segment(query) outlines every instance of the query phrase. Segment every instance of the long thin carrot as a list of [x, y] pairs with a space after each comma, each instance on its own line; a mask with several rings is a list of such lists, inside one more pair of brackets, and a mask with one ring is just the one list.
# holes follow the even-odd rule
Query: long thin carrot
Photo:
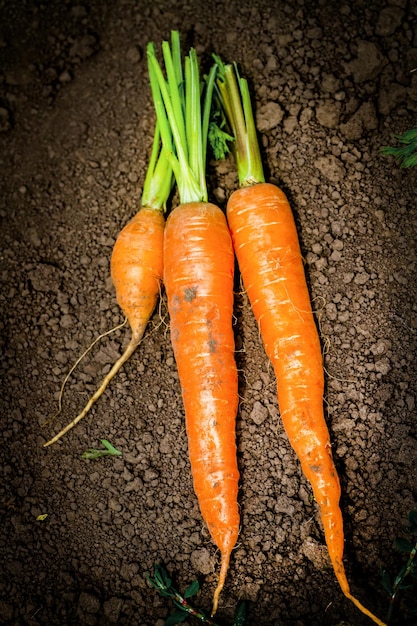
[[[216, 612], [220, 593], [224, 585], [231, 554], [239, 533], [239, 513], [237, 499], [239, 476], [236, 457], [235, 424], [238, 405], [238, 380], [234, 352], [234, 337], [232, 329], [234, 256], [232, 243], [225, 216], [220, 208], [208, 202], [205, 175], [205, 158], [209, 113], [216, 67], [211, 70], [201, 112], [199, 67], [194, 48], [185, 59], [185, 91], [181, 94], [176, 88], [177, 81], [172, 76], [169, 46], [164, 42], [162, 46], [167, 76], [165, 81], [152, 44], [148, 48], [149, 72], [162, 139], [177, 181], [180, 203], [168, 217], [165, 231], [164, 252], [164, 281], [170, 317], [172, 343], [177, 364], [185, 412], [189, 454], [194, 486], [203, 518], [221, 555], [221, 565], [218, 583], [213, 596], [212, 616]], [[171, 127], [174, 144], [170, 143], [170, 135], [163, 130]]]
[[222, 102], [235, 139], [233, 146], [241, 188], [231, 195], [227, 204], [227, 217], [241, 274], [264, 344], [266, 352], [273, 365], [277, 381], [277, 391], [281, 417], [290, 442], [300, 460], [303, 472], [310, 482], [319, 507], [330, 558], [338, 581], [343, 592], [362, 612], [381, 626], [385, 625], [351, 594], [343, 563], [344, 539], [342, 514], [339, 505], [341, 491], [338, 476], [332, 457], [330, 439], [323, 408], [324, 380], [321, 346], [311, 306], [294, 218], [285, 194], [276, 186], [265, 182], [251, 105], [247, 81], [237, 76], [232, 65], [221, 66], [218, 84]]
[[[111, 256], [111, 275], [116, 292], [116, 298], [131, 327], [131, 339], [120, 357], [119, 357], [80, 413], [56, 435], [44, 444], [45, 447], [53, 444], [78, 423], [88, 412], [105, 391], [109, 383], [132, 354], [141, 341], [147, 325], [156, 305], [160, 293], [163, 276], [163, 244], [165, 220], [164, 214], [167, 201], [173, 187], [174, 180], [171, 168], [165, 154], [161, 149], [160, 130], [156, 123], [151, 155], [143, 187], [140, 209], [126, 226], [122, 229], [117, 238]], [[179, 46], [179, 38], [174, 36], [172, 44], [174, 50]]]

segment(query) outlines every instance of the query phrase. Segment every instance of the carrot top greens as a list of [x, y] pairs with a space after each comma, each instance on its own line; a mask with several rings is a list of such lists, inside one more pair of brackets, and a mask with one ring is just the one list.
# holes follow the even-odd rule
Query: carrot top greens
[[156, 123], [155, 128], [151, 155], [143, 186], [141, 203], [143, 207], [166, 210], [166, 204], [172, 189], [174, 180], [171, 166], [165, 154], [161, 148], [161, 137], [158, 123]]
[[217, 85], [221, 103], [229, 125], [234, 138], [232, 148], [235, 158], [240, 187], [248, 186], [265, 181], [256, 129], [247, 80], [240, 77], [235, 66], [223, 63], [220, 58], [214, 55], [215, 60], [218, 66], [218, 72]]
[[150, 43], [147, 47], [148, 64], [151, 89], [164, 150], [173, 171], [177, 183], [181, 203], [196, 201], [208, 201], [208, 196], [205, 173], [207, 142], [211, 103], [217, 65], [212, 66], [203, 91], [201, 85], [199, 66], [195, 49], [191, 48], [182, 66], [179, 36], [178, 31], [171, 31], [171, 45], [166, 40], [162, 44], [162, 49], [166, 78], [157, 58], [154, 44]]

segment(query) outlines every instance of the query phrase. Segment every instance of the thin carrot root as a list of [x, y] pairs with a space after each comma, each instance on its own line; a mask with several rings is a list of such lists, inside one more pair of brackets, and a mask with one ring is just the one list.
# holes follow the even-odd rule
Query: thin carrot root
[[379, 626], [387, 626], [387, 624], [386, 623], [382, 621], [371, 612], [365, 607], [350, 593], [348, 593], [344, 592], [344, 595], [364, 614], [370, 618], [373, 622]]
[[118, 372], [124, 363], [128, 360], [139, 344], [144, 334], [145, 326], [137, 330], [137, 332], [133, 333], [130, 341], [125, 350], [118, 360], [114, 364], [103, 380], [100, 386], [89, 400], [83, 410], [55, 436], [44, 444], [45, 448], [55, 443], [65, 434], [75, 426], [86, 415], [93, 405], [101, 396], [106, 389], [109, 383]]
[[91, 350], [95, 346], [98, 341], [125, 326], [127, 322], [127, 318], [126, 317], [122, 323], [96, 337], [92, 342], [81, 355], [72, 366], [67, 374], [64, 379], [60, 389], [58, 401], [58, 409], [56, 413], [49, 418], [43, 422], [42, 426], [45, 426], [51, 423], [59, 416], [62, 411], [62, 399], [65, 387], [70, 377], [79, 364], [84, 358]]
[[334, 570], [341, 589], [346, 598], [347, 598], [365, 615], [370, 618], [373, 622], [379, 626], [387, 626], [386, 623], [381, 620], [377, 617], [359, 601], [356, 597], [352, 595], [348, 581], [346, 575], [342, 562], [337, 558], [333, 563]]
[[221, 553], [221, 568], [219, 573], [219, 577], [217, 586], [213, 595], [213, 602], [212, 606], [211, 617], [213, 617], [217, 611], [219, 598], [221, 592], [224, 586], [229, 566], [230, 558], [230, 551]]

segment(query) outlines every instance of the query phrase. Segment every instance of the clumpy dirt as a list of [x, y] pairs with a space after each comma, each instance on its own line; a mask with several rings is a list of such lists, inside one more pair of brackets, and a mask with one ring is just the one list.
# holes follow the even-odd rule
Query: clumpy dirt
[[[137, 209], [151, 145], [154, 119], [144, 51], [148, 41], [168, 38], [171, 29], [180, 29], [184, 46], [195, 45], [204, 68], [209, 66], [212, 51], [237, 64], [251, 84], [267, 177], [285, 189], [296, 215], [307, 275], [325, 349], [327, 419], [343, 490], [347, 571], [354, 593], [379, 616], [386, 617], [388, 598], [381, 585], [380, 567], [396, 574], [406, 558], [393, 549], [394, 537], [407, 534], [407, 513], [416, 507], [417, 455], [416, 398], [416, 171], [401, 169], [378, 150], [396, 141], [393, 136], [415, 126], [417, 101], [417, 5], [410, 0], [355, 0], [351, 2], [300, 0], [250, 0], [69, 1], [0, 1], [1, 331], [1, 525], [0, 623], [7, 625], [121, 625], [161, 626], [172, 608], [169, 600], [160, 597], [144, 579], [156, 562], [164, 564], [181, 590], [197, 577], [202, 586], [195, 602], [209, 610], [219, 560], [200, 515], [191, 482], [180, 388], [171, 346], [165, 298], [153, 317], [145, 340], [88, 416], [56, 445], [45, 449], [42, 444], [78, 412], [129, 339], [126, 327], [100, 341], [67, 382], [63, 411], [52, 426], [42, 425], [56, 410], [59, 389], [68, 370], [94, 338], [123, 321], [109, 277], [109, 259], [116, 235]], [[355, 626], [371, 624], [342, 595], [329, 564], [317, 509], [279, 420], [273, 376], [245, 295], [236, 296], [237, 359], [241, 377], [237, 438], [240, 473], [241, 530], [217, 619], [231, 625], [237, 600], [249, 600], [249, 623], [294, 626], [335, 626], [343, 621]], [[208, 166], [210, 196], [222, 206], [237, 183], [232, 159]], [[121, 458], [82, 459], [82, 453], [105, 438], [124, 453]], [[397, 624], [414, 624], [401, 607]]]

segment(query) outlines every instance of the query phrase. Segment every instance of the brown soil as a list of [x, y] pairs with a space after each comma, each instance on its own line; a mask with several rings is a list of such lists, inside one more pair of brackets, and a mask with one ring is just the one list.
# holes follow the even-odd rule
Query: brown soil
[[[41, 426], [55, 411], [59, 389], [70, 366], [96, 336], [123, 321], [109, 277], [109, 258], [116, 235], [138, 207], [154, 124], [144, 51], [148, 40], [158, 44], [178, 27], [185, 45], [195, 45], [204, 67], [213, 51], [236, 63], [250, 80], [268, 177], [278, 182], [288, 194], [297, 219], [308, 279], [326, 349], [327, 417], [343, 491], [347, 569], [354, 593], [382, 618], [386, 615], [388, 598], [381, 585], [380, 566], [396, 574], [405, 558], [393, 549], [394, 537], [405, 534], [407, 513], [416, 508], [417, 440], [415, 409], [416, 382], [416, 170], [404, 170], [379, 153], [380, 146], [395, 142], [394, 135], [414, 126], [417, 107], [417, 4], [406, 0], [313, 1], [185, 0], [98, 2], [0, 1], [1, 253], [1, 405], [2, 433], [0, 623], [7, 625], [121, 625], [161, 626], [172, 608], [144, 580], [156, 562], [164, 563], [182, 590], [197, 577], [201, 584], [197, 604], [209, 609], [219, 560], [201, 519], [190, 475], [182, 404], [164, 297], [144, 341], [88, 416], [56, 445], [45, 449], [43, 443], [78, 412], [129, 338], [126, 328], [100, 341], [67, 384], [63, 412], [52, 427]], [[282, 428], [277, 407], [274, 378], [244, 293], [236, 298], [237, 361], [241, 372], [241, 402], [237, 425], [242, 526], [217, 618], [231, 625], [238, 598], [249, 599], [249, 625], [334, 626], [344, 620], [355, 626], [371, 624], [341, 594], [328, 561], [316, 505]], [[232, 160], [209, 166], [210, 194], [222, 206], [237, 183]], [[103, 437], [123, 452], [123, 457], [87, 461], [80, 456], [89, 447], [99, 447]], [[397, 623], [406, 624], [405, 612]]]

